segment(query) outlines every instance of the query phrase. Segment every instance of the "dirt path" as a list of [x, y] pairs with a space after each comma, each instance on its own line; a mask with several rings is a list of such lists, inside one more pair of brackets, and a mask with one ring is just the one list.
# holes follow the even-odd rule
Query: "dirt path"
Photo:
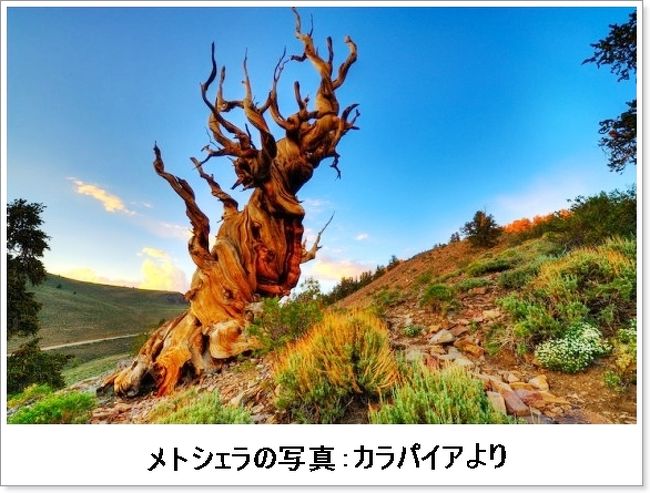
[[122, 339], [127, 338], [131, 338], [141, 335], [138, 333], [130, 334], [110, 337], [80, 341], [69, 343], [50, 346], [41, 348], [42, 351], [47, 351], [78, 346], [91, 344], [101, 342]]

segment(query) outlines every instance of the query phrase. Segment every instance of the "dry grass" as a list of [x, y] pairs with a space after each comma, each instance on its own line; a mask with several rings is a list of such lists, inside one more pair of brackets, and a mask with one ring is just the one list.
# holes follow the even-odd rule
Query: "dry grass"
[[398, 374], [395, 358], [390, 349], [387, 330], [381, 319], [365, 311], [329, 313], [305, 336], [282, 352], [275, 366], [274, 373], [278, 389], [277, 406], [288, 410], [293, 419], [303, 422], [333, 422], [342, 416], [354, 396], [378, 397], [386, 393], [395, 384]]

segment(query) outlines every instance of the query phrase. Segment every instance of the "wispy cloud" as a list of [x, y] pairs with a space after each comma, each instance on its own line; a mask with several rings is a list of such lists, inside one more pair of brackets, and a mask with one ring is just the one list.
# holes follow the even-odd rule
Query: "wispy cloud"
[[100, 202], [104, 208], [105, 211], [112, 213], [122, 213], [128, 215], [135, 215], [136, 213], [126, 207], [123, 200], [119, 197], [109, 192], [105, 189], [96, 185], [87, 183], [72, 177], [67, 179], [72, 181], [75, 186], [75, 192], [81, 195], [89, 196]]
[[366, 233], [359, 233], [353, 238], [358, 241], [363, 241], [368, 239], [369, 237], [370, 236]]
[[539, 214], [544, 214], [566, 208], [568, 204], [567, 200], [589, 192], [590, 186], [588, 180], [582, 174], [574, 174], [570, 176], [565, 174], [542, 177], [516, 192], [497, 196], [488, 207], [488, 211], [494, 214], [498, 222], [505, 223], [524, 217], [532, 217]]
[[310, 274], [319, 279], [334, 281], [338, 281], [343, 277], [357, 277], [362, 273], [373, 269], [370, 264], [348, 260], [335, 260], [325, 257], [315, 259]]

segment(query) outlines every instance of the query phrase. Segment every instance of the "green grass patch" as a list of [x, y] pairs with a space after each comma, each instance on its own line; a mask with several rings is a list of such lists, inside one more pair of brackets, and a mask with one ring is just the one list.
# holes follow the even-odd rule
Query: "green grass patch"
[[485, 278], [467, 278], [469, 279], [464, 279], [456, 283], [455, 286], [456, 289], [461, 292], [466, 292], [470, 290], [475, 288], [488, 286], [492, 283], [489, 279]]
[[108, 372], [116, 370], [118, 362], [130, 356], [129, 352], [116, 355], [113, 355], [89, 361], [67, 369], [63, 371], [66, 387], [88, 378], [96, 377]]
[[425, 330], [425, 328], [421, 326], [417, 325], [410, 325], [403, 328], [402, 331], [403, 334], [408, 337], [416, 337], [422, 334]]
[[10, 408], [22, 407], [31, 403], [33, 403], [53, 393], [54, 389], [50, 386], [46, 384], [32, 384], [19, 393], [8, 396], [7, 406]]
[[[187, 303], [180, 293], [139, 289], [88, 283], [49, 274], [45, 282], [33, 288], [37, 301], [43, 305], [38, 316], [42, 327], [39, 333], [42, 347], [140, 332], [147, 330], [162, 318], [169, 319], [176, 316], [186, 309]], [[15, 349], [21, 342], [21, 338], [10, 341], [9, 350]]]
[[49, 394], [32, 404], [20, 409], [7, 420], [11, 424], [75, 424], [88, 423], [91, 416], [91, 410], [97, 406], [96, 398], [92, 394], [85, 392], [63, 392], [61, 393]]
[[217, 392], [205, 392], [199, 393], [195, 387], [175, 394], [164, 399], [153, 408], [146, 417], [147, 423], [166, 424], [246, 424], [253, 423], [250, 414], [243, 408], [223, 404]]
[[374, 424], [461, 424], [472, 423], [476, 424], [507, 423], [511, 421], [492, 407], [484, 391], [482, 382], [474, 378], [465, 370], [459, 367], [452, 366], [439, 371], [431, 371], [419, 362], [409, 366], [405, 374], [405, 383], [394, 390], [391, 401], [384, 404], [376, 411], [369, 413], [369, 421]]

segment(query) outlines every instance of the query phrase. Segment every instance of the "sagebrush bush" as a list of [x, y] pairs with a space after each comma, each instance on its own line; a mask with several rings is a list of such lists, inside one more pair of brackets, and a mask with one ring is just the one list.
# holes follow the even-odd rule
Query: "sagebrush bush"
[[147, 423], [166, 424], [244, 424], [253, 423], [250, 414], [243, 408], [223, 404], [218, 393], [207, 391], [200, 393], [194, 387], [168, 397], [157, 404], [147, 415], [145, 419]]
[[346, 405], [353, 396], [379, 397], [387, 392], [394, 384], [397, 378], [396, 362], [390, 348], [387, 329], [380, 319], [368, 312], [355, 311], [349, 312], [329, 313], [300, 340], [286, 348], [279, 357], [274, 369], [274, 379], [276, 383], [277, 406], [288, 411], [292, 419], [301, 422], [332, 423], [344, 414]]
[[8, 399], [7, 404], [8, 408], [14, 408], [24, 406], [35, 402], [53, 393], [54, 389], [50, 386], [46, 384], [31, 384], [18, 393], [12, 395], [8, 395]]
[[425, 289], [420, 299], [420, 302], [422, 306], [430, 307], [433, 311], [444, 313], [451, 305], [455, 298], [455, 290], [450, 286], [443, 284], [432, 284]]
[[455, 284], [455, 288], [461, 292], [465, 292], [475, 288], [488, 286], [492, 283], [489, 279], [485, 278], [467, 278], [469, 279], [464, 279]]
[[378, 410], [369, 412], [369, 422], [376, 424], [456, 424], [475, 423], [479, 424], [500, 423], [508, 423], [509, 419], [492, 407], [484, 391], [482, 382], [474, 378], [463, 368], [456, 366], [451, 366], [439, 371], [431, 371], [421, 363], [412, 363], [404, 373], [404, 383], [393, 391], [389, 402], [384, 403]]
[[12, 424], [76, 424], [87, 423], [91, 416], [92, 409], [96, 407], [97, 403], [96, 399], [92, 394], [85, 392], [62, 392], [48, 395], [37, 401], [33, 404], [19, 409], [16, 413], [9, 417], [8, 422]]
[[636, 305], [636, 264], [634, 240], [612, 239], [597, 247], [578, 248], [557, 259], [547, 260], [540, 264], [539, 271], [519, 292], [500, 299], [499, 303], [514, 319], [513, 331], [517, 337], [524, 339], [527, 344], [534, 344], [551, 337], [562, 337], [567, 329], [578, 323], [587, 322], [598, 326], [607, 334], [611, 334], [635, 313]]
[[467, 269], [468, 275], [476, 277], [491, 273], [504, 271], [510, 269], [516, 265], [516, 260], [502, 257], [497, 257], [495, 258], [490, 258], [480, 259], [470, 264]]
[[536, 347], [535, 356], [542, 366], [549, 369], [570, 373], [575, 373], [586, 369], [596, 358], [606, 355], [611, 349], [602, 336], [601, 332], [596, 328], [586, 323], [579, 323], [570, 328], [563, 337], [546, 341]]
[[612, 352], [613, 366], [609, 373], [609, 386], [616, 388], [623, 388], [628, 385], [636, 383], [636, 379], [637, 367], [636, 363], [637, 347], [637, 336], [636, 319], [632, 319], [627, 326], [618, 330], [616, 334], [612, 339]]
[[323, 313], [322, 307], [319, 301], [298, 297], [282, 302], [275, 298], [264, 299], [261, 314], [247, 329], [248, 334], [256, 338], [259, 346], [257, 351], [264, 353], [275, 350], [296, 339], [305, 333], [309, 328], [322, 319]]

